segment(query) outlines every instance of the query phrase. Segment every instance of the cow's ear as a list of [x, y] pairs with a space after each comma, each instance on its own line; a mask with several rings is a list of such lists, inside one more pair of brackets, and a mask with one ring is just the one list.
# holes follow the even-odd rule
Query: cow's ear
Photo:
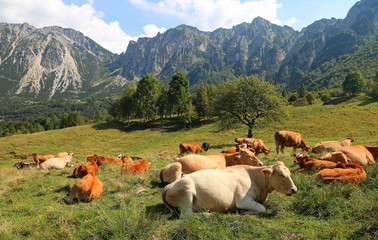
[[264, 168], [262, 171], [262, 172], [264, 175], [268, 175], [272, 173], [274, 171], [270, 168]]

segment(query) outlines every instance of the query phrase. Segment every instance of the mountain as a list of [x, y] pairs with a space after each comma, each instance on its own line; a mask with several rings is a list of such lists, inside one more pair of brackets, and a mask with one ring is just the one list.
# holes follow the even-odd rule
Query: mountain
[[152, 38], [142, 38], [130, 42], [126, 51], [120, 55], [113, 54], [79, 32], [72, 29], [57, 27], [36, 28], [27, 24], [12, 24], [0, 23], [0, 96], [7, 98], [16, 96], [29, 99], [78, 98], [113, 96], [120, 93], [128, 83], [138, 81], [147, 73], [154, 74], [167, 85], [175, 72], [180, 71], [187, 75], [192, 89], [204, 82], [218, 84], [235, 76], [255, 74], [290, 90], [295, 89], [303, 83], [310, 89], [339, 87], [349, 71], [360, 70], [365, 78], [374, 78], [378, 68], [378, 0], [363, 0], [356, 3], [350, 10], [345, 19], [320, 19], [298, 32], [287, 26], [278, 26], [260, 17], [255, 18], [251, 23], [243, 23], [228, 29], [221, 28], [211, 32], [205, 32], [187, 25], [180, 25]]
[[112, 73], [106, 66], [116, 58], [116, 56], [79, 32], [72, 29], [68, 29], [55, 26], [38, 29], [27, 24], [12, 24], [0, 23], [0, 83], [1, 87], [0, 92], [2, 97], [19, 96], [26, 98], [32, 98], [45, 99], [66, 97], [64, 98], [76, 97], [78, 98], [95, 94], [101, 95], [113, 93], [120, 86], [124, 86], [128, 81], [120, 76]]
[[[190, 26], [182, 25], [151, 38], [141, 38], [136, 42], [130, 42], [126, 52], [118, 56], [111, 67], [120, 69], [119, 74], [129, 80], [138, 80], [147, 73], [152, 73], [167, 83], [175, 71], [182, 71], [189, 79], [191, 86], [204, 81], [218, 83], [231, 76], [257, 74], [264, 78], [292, 89], [304, 83], [312, 87], [338, 87], [348, 71], [361, 70], [366, 78], [373, 77], [378, 66], [377, 51], [377, 24], [378, 2], [374, 0], [362, 0], [353, 6], [345, 19], [321, 19], [298, 32], [287, 26], [282, 27], [271, 23], [260, 17], [256, 18], [250, 23], [242, 23], [230, 29], [218, 29], [212, 32], [204, 32]], [[350, 60], [350, 64], [344, 63]]]

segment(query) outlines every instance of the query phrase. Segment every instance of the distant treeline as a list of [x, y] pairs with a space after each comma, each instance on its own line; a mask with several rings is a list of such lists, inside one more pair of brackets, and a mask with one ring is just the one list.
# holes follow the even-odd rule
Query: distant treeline
[[7, 121], [19, 121], [23, 119], [23, 117], [28, 117], [32, 119], [36, 119], [42, 117], [46, 117], [61, 116], [65, 113], [70, 113], [75, 111], [79, 112], [84, 118], [88, 118], [90, 120], [94, 119], [99, 112], [106, 114], [114, 101], [115, 100], [109, 97], [103, 98], [87, 98], [83, 100], [76, 99], [64, 100], [66, 99], [40, 100], [39, 99], [26, 101], [18, 97], [14, 97], [9, 99], [0, 99], [0, 120]]
[[[24, 117], [19, 121], [0, 121], [0, 136], [3, 137], [12, 135], [17, 134], [23, 134], [39, 132], [76, 126], [81, 125], [89, 121], [78, 112], [72, 112], [70, 113], [65, 113], [59, 117], [55, 116], [51, 117], [41, 117], [36, 119], [32, 119], [28, 117]], [[101, 115], [97, 115], [99, 121], [103, 119], [103, 115], [99, 114]]]

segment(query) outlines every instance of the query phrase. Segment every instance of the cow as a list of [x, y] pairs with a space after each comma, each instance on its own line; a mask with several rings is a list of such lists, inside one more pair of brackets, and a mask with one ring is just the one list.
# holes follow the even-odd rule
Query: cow
[[147, 172], [150, 164], [151, 163], [144, 159], [138, 162], [126, 163], [122, 165], [121, 170], [121, 176], [124, 174], [128, 175], [131, 174], [135, 174]]
[[255, 150], [255, 154], [257, 157], [260, 153], [264, 153], [267, 157], [268, 155], [269, 157], [271, 150], [266, 147], [263, 140], [255, 138], [235, 138], [235, 144], [239, 145], [240, 144], [245, 143], [251, 148]]
[[174, 162], [168, 165], [160, 171], [160, 179], [163, 184], [166, 183], [171, 183], [180, 178], [181, 178], [182, 174], [182, 166], [180, 162]]
[[180, 151], [179, 156], [183, 156], [186, 153], [196, 153], [207, 152], [210, 146], [210, 143], [206, 142], [205, 141], [202, 145], [202, 147], [198, 144], [190, 144], [182, 143], [179, 145]]
[[12, 166], [15, 167], [19, 170], [19, 169], [26, 168], [31, 169], [29, 168], [34, 168], [38, 167], [38, 164], [34, 162], [27, 163], [21, 162], [18, 162]]
[[309, 152], [311, 149], [305, 142], [301, 134], [296, 132], [288, 131], [277, 131], [275, 134], [276, 152], [279, 153], [279, 147], [281, 147], [281, 153], [284, 154], [284, 147], [293, 147], [293, 153], [296, 153], [296, 149], [301, 147], [302, 151], [306, 151]]
[[117, 156], [117, 158], [122, 160], [123, 163], [129, 163], [133, 162], [133, 159], [130, 157], [126, 155], [120, 154]]
[[174, 158], [170, 156], [170, 155], [162, 153], [159, 153], [158, 156], [158, 158], [163, 159], [171, 159]]
[[205, 210], [227, 210], [242, 209], [261, 213], [267, 211], [261, 203], [265, 202], [269, 193], [274, 190], [289, 196], [297, 192], [297, 188], [291, 178], [289, 169], [284, 166], [283, 162], [278, 161], [272, 166], [252, 167], [254, 166], [236, 166], [220, 169], [202, 170], [184, 176], [180, 179], [164, 187], [162, 194], [163, 202], [173, 215], [177, 207], [181, 217], [193, 214], [198, 211]]
[[375, 159], [378, 157], [378, 146], [372, 146], [364, 145], [367, 150], [372, 154]]
[[32, 154], [32, 155], [34, 162], [38, 164], [38, 165], [42, 163], [51, 158], [53, 158], [56, 156], [49, 154], [51, 155], [39, 155], [35, 153]]
[[349, 182], [355, 185], [361, 182], [366, 179], [366, 173], [363, 168], [363, 167], [358, 164], [353, 163], [349, 163], [345, 164], [340, 162], [338, 162], [336, 166], [332, 169], [324, 169], [320, 171], [317, 175], [317, 178], [326, 183], [328, 183], [340, 181], [344, 181]]
[[297, 153], [299, 154], [294, 154], [292, 155], [296, 157], [296, 161], [295, 159], [294, 163], [299, 164], [300, 168], [299, 172], [300, 171], [308, 171], [319, 170], [327, 168], [334, 168], [337, 164], [333, 162], [330, 161], [318, 160], [307, 156], [302, 153]]
[[319, 158], [320, 160], [324, 160], [336, 162], [349, 163], [356, 163], [360, 165], [365, 166], [371, 164], [375, 164], [375, 161], [373, 156], [371, 153], [364, 145], [360, 144], [358, 144], [348, 147], [344, 147], [334, 152], [331, 152], [324, 155]]
[[255, 150], [250, 147], [252, 146], [245, 144], [247, 143], [236, 144], [235, 142], [236, 146], [235, 148], [231, 148], [223, 150], [222, 151], [221, 153], [224, 153], [231, 154], [239, 152], [240, 147], [241, 148], [245, 148], [248, 149], [253, 152], [255, 153]]
[[81, 178], [85, 176], [86, 174], [93, 173], [95, 174], [99, 172], [99, 168], [96, 161], [92, 161], [88, 163], [77, 165], [73, 172], [72, 177], [75, 178]]
[[96, 199], [102, 194], [103, 188], [103, 183], [97, 178], [93, 172], [91, 172], [82, 177], [83, 178], [76, 182], [74, 186], [72, 187], [70, 195], [63, 198], [66, 201], [71, 204], [71, 203], [75, 203], [76, 201], [83, 202], [88, 202]]
[[[120, 158], [115, 158], [100, 156], [95, 154], [95, 155], [87, 157], [87, 161], [89, 162], [93, 160], [96, 161], [99, 167], [103, 165], [104, 165], [105, 162], [112, 163], [119, 165], [122, 165], [124, 163], [123, 160], [119, 159]], [[124, 160], [127, 161], [129, 160]]]
[[73, 166], [72, 161], [72, 159], [74, 155], [72, 152], [69, 152], [67, 156], [68, 157], [58, 158], [51, 158], [40, 164], [40, 168], [45, 170], [58, 169], [62, 169], [67, 166], [67, 167], [71, 167]]
[[343, 147], [352, 146], [352, 144], [354, 141], [355, 140], [351, 138], [348, 138], [337, 141], [318, 142], [312, 149], [312, 152], [315, 153], [332, 152], [338, 150], [338, 149]]
[[71, 151], [69, 152], [61, 152], [57, 154], [57, 158], [62, 158], [67, 157], [69, 153], [73, 154], [73, 152]]
[[[161, 170], [160, 176], [163, 176], [163, 183], [171, 183], [171, 180], [177, 180], [177, 178], [183, 174], [188, 174], [199, 170], [208, 169], [224, 168], [228, 166], [236, 165], [240, 165], [263, 166], [262, 162], [254, 155], [254, 153], [247, 149], [240, 149], [238, 153], [230, 154], [221, 153], [209, 155], [188, 155], [178, 159], [175, 162], [181, 163], [181, 172], [175, 172], [171, 170], [175, 168], [170, 164]], [[176, 165], [178, 163], [171, 163]]]

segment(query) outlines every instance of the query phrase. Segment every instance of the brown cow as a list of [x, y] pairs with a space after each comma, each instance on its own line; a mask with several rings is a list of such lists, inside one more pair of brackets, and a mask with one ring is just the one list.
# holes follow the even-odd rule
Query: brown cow
[[99, 172], [99, 168], [96, 161], [92, 160], [91, 162], [85, 164], [81, 164], [79, 165], [74, 169], [72, 177], [77, 178], [81, 178], [90, 173], [92, 173], [94, 174]]
[[133, 162], [133, 159], [130, 157], [126, 155], [120, 154], [117, 156], [117, 158], [122, 160], [123, 163], [129, 163]]
[[263, 153], [268, 156], [270, 155], [271, 150], [266, 147], [263, 140], [255, 138], [236, 138], [235, 140], [235, 144], [240, 145], [238, 144], [246, 143], [251, 148], [255, 150], [255, 155], [257, 156], [261, 153]]
[[275, 134], [276, 149], [277, 155], [279, 152], [279, 147], [281, 147], [281, 153], [284, 154], [284, 147], [293, 147], [293, 153], [296, 153], [296, 149], [301, 147], [302, 151], [310, 151], [311, 149], [305, 142], [301, 134], [296, 132], [288, 131], [277, 131]]
[[121, 159], [117, 158], [106, 157], [100, 156], [95, 154], [95, 155], [87, 157], [87, 160], [88, 162], [93, 160], [97, 162], [98, 166], [100, 166], [104, 165], [105, 162], [112, 163], [119, 165], [122, 165], [123, 163], [123, 161]]
[[319, 170], [327, 168], [334, 168], [337, 164], [333, 162], [330, 161], [318, 160], [307, 156], [302, 153], [297, 153], [299, 154], [294, 154], [292, 155], [296, 157], [296, 161], [295, 159], [294, 163], [299, 164], [300, 168], [299, 172], [300, 171], [308, 171]]
[[250, 147], [252, 146], [245, 144], [247, 143], [243, 143], [241, 144], [236, 144], [236, 147], [235, 148], [231, 148], [223, 150], [222, 151], [221, 153], [224, 153], [231, 154], [239, 152], [239, 149], [242, 148], [248, 149], [253, 152], [255, 153], [255, 150]]
[[183, 156], [183, 154], [188, 153], [199, 153], [204, 152], [209, 150], [210, 144], [206, 142], [205, 141], [202, 145], [202, 147], [198, 144], [190, 144], [182, 143], [179, 145], [180, 151], [180, 152], [179, 156]]
[[367, 150], [372, 154], [375, 159], [378, 157], [378, 146], [370, 146], [364, 145]]
[[121, 170], [121, 175], [126, 174], [135, 174], [147, 172], [150, 164], [151, 163], [144, 159], [138, 162], [126, 163], [122, 165]]
[[69, 203], [73, 203], [76, 201], [75, 200], [87, 202], [97, 199], [102, 193], [103, 189], [103, 183], [95, 176], [93, 172], [86, 174], [83, 178], [75, 183], [71, 190], [70, 196], [67, 199], [67, 196], [63, 199]]
[[357, 144], [349, 147], [344, 147], [334, 152], [331, 152], [324, 155], [319, 158], [321, 160], [326, 160], [335, 162], [350, 163], [356, 163], [363, 166], [371, 164], [375, 164], [375, 161], [373, 156], [370, 151], [369, 152], [365, 146], [361, 144]]
[[[166, 166], [166, 167], [161, 170], [162, 171], [160, 175], [163, 176], [163, 182], [170, 183], [172, 182], [169, 179], [177, 180], [177, 178], [183, 174], [188, 174], [200, 170], [207, 169], [211, 169], [224, 168], [227, 166], [240, 165], [263, 166], [262, 162], [254, 155], [254, 153], [247, 149], [240, 149], [238, 153], [230, 154], [221, 153], [209, 155], [188, 155], [178, 159], [175, 162]], [[171, 170], [173, 168], [171, 164], [177, 164], [178, 161], [181, 165], [181, 172], [178, 173]]]
[[317, 175], [317, 178], [321, 180], [326, 183], [329, 183], [339, 181], [345, 181], [349, 182], [353, 184], [357, 184], [361, 182], [366, 179], [366, 173], [363, 168], [359, 164], [351, 163], [346, 164], [339, 162], [338, 162], [334, 169], [324, 169], [320, 171]]
[[312, 148], [312, 152], [315, 153], [332, 152], [338, 150], [338, 149], [343, 147], [352, 146], [352, 142], [354, 142], [354, 139], [350, 138], [346, 138], [338, 141], [334, 141], [320, 142], [318, 143]]
[[32, 155], [34, 162], [38, 164], [38, 165], [42, 163], [51, 158], [54, 158], [54, 155], [48, 154], [50, 155], [39, 155], [35, 153], [33, 154]]

